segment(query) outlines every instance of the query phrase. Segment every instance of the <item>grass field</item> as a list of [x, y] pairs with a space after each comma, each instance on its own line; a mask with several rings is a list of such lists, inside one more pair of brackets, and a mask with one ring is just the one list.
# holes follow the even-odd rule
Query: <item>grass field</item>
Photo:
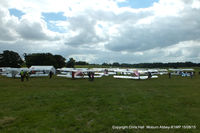
[[[139, 80], [114, 79], [111, 77], [104, 77], [91, 82], [86, 79], [78, 79], [74, 80], [55, 77], [53, 79], [43, 78], [31, 78], [30, 81], [21, 83], [19, 79], [15, 79], [0, 77], [0, 132], [3, 133], [11, 132], [16, 133], [67, 133], [78, 132], [83, 133], [92, 132], [96, 133], [119, 132], [135, 132], [139, 133], [148, 132], [162, 132], [166, 133], [170, 132], [191, 133], [189, 132], [199, 133], [200, 119], [200, 76], [196, 75], [192, 80], [190, 77], [173, 77], [169, 80], [167, 76], [162, 76], [158, 79], [144, 80]], [[196, 129], [154, 129], [130, 129], [122, 130], [112, 129], [112, 126], [130, 126], [148, 126], [146, 125], [154, 126], [189, 125], [195, 125]]]

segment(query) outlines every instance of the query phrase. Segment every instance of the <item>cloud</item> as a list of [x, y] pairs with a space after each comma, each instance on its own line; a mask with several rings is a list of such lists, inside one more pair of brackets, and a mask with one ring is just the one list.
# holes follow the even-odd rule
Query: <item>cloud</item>
[[[200, 4], [199, 0], [159, 0], [159, 2], [152, 3], [151, 7], [137, 9], [129, 7], [119, 7], [117, 3], [126, 2], [126, 0], [83, 0], [70, 1], [62, 0], [45, 0], [41, 1], [29, 0], [2, 0], [0, 7], [0, 51], [7, 49], [11, 50], [15, 50], [23, 54], [23, 52], [51, 52], [55, 54], [60, 54], [66, 57], [73, 57], [79, 60], [86, 60], [92, 63], [115, 62], [135, 63], [144, 62], [154, 62], [158, 61], [162, 62], [169, 61], [192, 61], [199, 62], [200, 60], [198, 50], [200, 50], [199, 43], [200, 45]], [[44, 13], [50, 13], [56, 15], [62, 12], [61, 16], [68, 19], [57, 19], [49, 20], [44, 18]], [[9, 9], [16, 9], [24, 13], [21, 17], [10, 15]], [[20, 51], [19, 47], [24, 49]]]
[[81, 44], [83, 45], [87, 44], [88, 45], [97, 43], [101, 41], [102, 39], [98, 36], [97, 35], [94, 28], [95, 28], [96, 22], [94, 19], [90, 19], [89, 17], [85, 15], [82, 15], [80, 16], [68, 18], [68, 20], [69, 24], [70, 24], [68, 28], [73, 31], [77, 33], [77, 34], [71, 37], [67, 40], [66, 44], [74, 46], [81, 45]]
[[158, 47], [164, 47], [176, 44], [183, 41], [191, 40], [195, 40], [199, 39], [200, 30], [200, 13], [199, 15], [200, 10], [198, 9], [194, 9], [190, 7], [188, 7], [180, 12], [178, 16], [170, 15], [165, 16], [167, 17], [159, 16], [154, 16], [151, 21], [151, 22], [143, 24], [131, 23], [123, 25], [121, 25], [120, 30], [120, 35], [116, 37], [113, 38], [112, 41], [108, 42], [106, 45], [107, 48], [113, 51], [141, 51], [150, 49]]
[[0, 8], [0, 32], [1, 30], [0, 35], [0, 40], [5, 41], [11, 41], [16, 40], [17, 34], [15, 31], [14, 29], [13, 31], [13, 23], [17, 23], [18, 21], [19, 20], [15, 17], [13, 17], [9, 16], [9, 12], [6, 9]]
[[37, 21], [32, 21], [25, 18], [22, 18], [19, 23], [20, 24], [16, 26], [16, 32], [18, 32], [20, 36], [24, 39], [31, 40], [54, 40], [55, 38], [49, 34], [48, 35], [48, 31], [46, 25], [46, 24], [43, 20]]
[[21, 19], [18, 18], [14, 16], [10, 16], [8, 9], [0, 8], [0, 30], [1, 28], [0, 39], [3, 41], [12, 41], [20, 39], [33, 40], [54, 40], [59, 39], [58, 35], [47, 29], [45, 21], [41, 19], [36, 19], [36, 17], [34, 21], [30, 16], [23, 15]]

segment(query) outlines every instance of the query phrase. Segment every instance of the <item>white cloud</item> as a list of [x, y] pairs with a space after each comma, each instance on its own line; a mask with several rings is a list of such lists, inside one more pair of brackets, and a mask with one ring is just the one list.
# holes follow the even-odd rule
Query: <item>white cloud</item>
[[[50, 52], [63, 55], [66, 57], [74, 57], [81, 60], [86, 60], [93, 63], [95, 62], [99, 63], [116, 61], [129, 63], [140, 62], [167, 61], [200, 61], [199, 55], [197, 51], [200, 50], [199, 42], [200, 26], [200, 4], [199, 0], [161, 0], [157, 3], [154, 3], [152, 7], [146, 8], [135, 9], [128, 7], [118, 7], [118, 3], [127, 1], [125, 0], [78, 0], [74, 1], [58, 0], [45, 0], [41, 1], [29, 0], [1, 0], [0, 11], [0, 51], [7, 49], [11, 50], [15, 50], [19, 52]], [[66, 21], [56, 21], [46, 22], [42, 16], [41, 17], [42, 12], [63, 12], [67, 19]], [[10, 15], [8, 9], [15, 8], [26, 13], [20, 18]], [[47, 23], [52, 23], [65, 33], [54, 32], [48, 29]], [[18, 48], [19, 46], [25, 49], [21, 51]]]
[[18, 19], [16, 17], [12, 16], [10, 16], [8, 11], [6, 9], [0, 8], [0, 32], [1, 30], [0, 35], [0, 40], [5, 41], [11, 41], [16, 40], [16, 39], [18, 36], [15, 30], [13, 30], [14, 24], [14, 23], [18, 23]]
[[157, 16], [157, 14], [141, 19], [136, 23], [121, 24], [120, 31], [120, 36], [116, 37], [106, 45], [107, 48], [111, 50], [120, 51], [141, 51], [151, 49], [157, 47], [164, 47], [168, 46], [173, 45], [180, 42], [190, 40], [195, 40], [200, 39], [199, 35], [200, 33], [200, 22], [199, 24], [200, 18], [200, 13], [199, 15], [200, 10], [193, 9], [190, 7], [188, 7], [184, 9], [186, 10], [181, 11], [178, 16], [176, 15], [172, 15], [168, 14], [164, 16]]
[[200, 7], [200, 1], [198, 0], [194, 0], [192, 4], [192, 8], [199, 9]]
[[38, 19], [33, 20], [29, 18], [26, 18], [26, 16], [23, 16], [21, 20], [20, 20], [18, 25], [16, 26], [16, 30], [23, 39], [32, 40], [52, 40], [50, 41], [58, 39], [57, 34], [52, 32], [47, 29], [46, 22], [44, 20], [40, 19], [36, 20]]

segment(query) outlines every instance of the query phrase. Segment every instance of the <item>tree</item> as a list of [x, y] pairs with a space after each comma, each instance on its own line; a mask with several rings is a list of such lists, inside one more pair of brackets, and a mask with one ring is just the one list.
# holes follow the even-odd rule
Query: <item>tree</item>
[[19, 54], [13, 51], [6, 50], [1, 54], [0, 55], [0, 66], [3, 67], [17, 67], [17, 68], [21, 66], [23, 63], [23, 61], [19, 55]]
[[102, 63], [102, 66], [108, 66], [108, 63], [104, 63], [106, 62]]
[[66, 65], [68, 67], [73, 68], [75, 64], [75, 60], [72, 58], [70, 58]]
[[87, 65], [90, 64], [84, 61], [79, 61], [74, 63], [77, 65]]
[[56, 68], [60, 68], [65, 66], [66, 65], [65, 61], [66, 59], [60, 55], [53, 55], [50, 53], [36, 53], [32, 54], [24, 54], [25, 56], [26, 65], [29, 67], [33, 65], [52, 65]]
[[65, 66], [66, 66], [66, 62], [65, 64], [66, 59], [60, 55], [54, 55], [54, 57], [56, 61], [55, 67], [57, 68], [61, 68]]
[[31, 54], [25, 55], [26, 66], [27, 65], [29, 67], [33, 65], [55, 65], [56, 61], [52, 54], [50, 53], [33, 53], [35, 54]]
[[121, 65], [117, 62], [115, 62], [111, 65], [119, 67]]

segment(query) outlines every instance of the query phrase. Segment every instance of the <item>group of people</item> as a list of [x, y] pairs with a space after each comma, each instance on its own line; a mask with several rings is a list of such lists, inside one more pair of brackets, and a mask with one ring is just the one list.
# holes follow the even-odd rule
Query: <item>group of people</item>
[[27, 82], [29, 79], [29, 72], [27, 71], [23, 71], [23, 69], [20, 73], [21, 78], [21, 82], [25, 81], [24, 80], [25, 77]]
[[[20, 73], [21, 78], [21, 82], [25, 81], [24, 80], [25, 77], [27, 82], [29, 79], [29, 74], [30, 76], [31, 72], [21, 70]], [[49, 73], [49, 78], [51, 79], [53, 75], [53, 72], [51, 70]]]

